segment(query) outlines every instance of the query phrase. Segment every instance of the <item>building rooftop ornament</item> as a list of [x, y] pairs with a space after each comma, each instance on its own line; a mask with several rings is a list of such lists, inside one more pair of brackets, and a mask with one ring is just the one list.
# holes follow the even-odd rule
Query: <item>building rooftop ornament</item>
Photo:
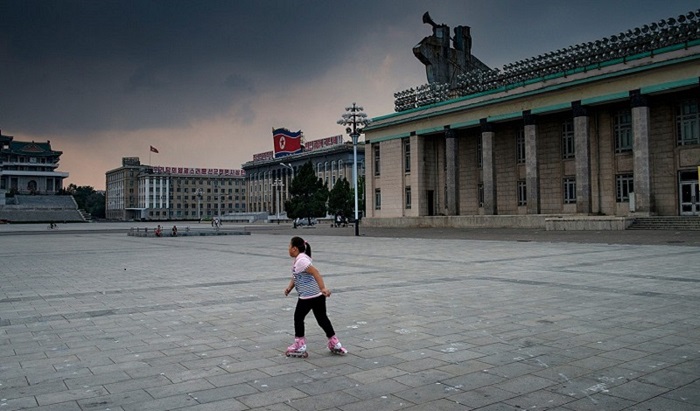
[[502, 70], [488, 68], [471, 54], [471, 38], [468, 27], [462, 26], [455, 27], [454, 49], [449, 47], [449, 28], [445, 25], [439, 25], [433, 22], [428, 13], [423, 14], [423, 22], [433, 26], [433, 35], [425, 38], [413, 49], [414, 53], [426, 66], [428, 83], [411, 89], [395, 93], [395, 111], [400, 112], [460, 97], [497, 90], [506, 90], [533, 83], [626, 62], [700, 44], [700, 9], [672, 18], [665, 19], [594, 41], [575, 45], [505, 65]]
[[449, 83], [452, 87], [456, 86], [457, 75], [469, 73], [474, 70], [491, 70], [485, 64], [471, 54], [472, 39], [470, 33], [470, 26], [457, 26], [454, 30], [454, 37], [450, 38], [450, 31], [448, 26], [444, 24], [439, 25], [434, 22], [427, 11], [423, 16], [423, 23], [431, 25], [433, 34], [425, 38], [413, 48], [413, 53], [426, 67], [428, 83], [433, 84], [442, 84]]

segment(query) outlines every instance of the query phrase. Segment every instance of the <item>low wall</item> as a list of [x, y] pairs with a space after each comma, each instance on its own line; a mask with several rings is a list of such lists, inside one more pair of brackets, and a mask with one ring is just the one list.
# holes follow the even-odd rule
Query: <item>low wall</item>
[[363, 218], [360, 222], [360, 226], [376, 227], [419, 228], [536, 228], [545, 229], [545, 219], [552, 215], [499, 215], [493, 216], [471, 215], [469, 216], [434, 216], [412, 217], [382, 218]]
[[361, 220], [361, 226], [383, 228], [509, 228], [542, 229], [549, 231], [591, 230], [595, 231], [616, 230], [624, 230], [632, 224], [633, 218], [609, 216], [574, 216], [552, 215], [472, 215], [468, 216], [435, 216], [413, 217], [379, 218], [365, 218]]
[[[217, 229], [191, 229], [187, 226], [178, 227], [177, 235], [172, 235], [172, 229], [163, 228], [161, 237], [176, 237], [199, 236], [213, 236], [236, 235], [250, 235], [251, 233], [244, 228], [232, 229], [223, 230], [223, 229], [215, 230]], [[155, 228], [149, 228], [131, 227], [126, 235], [134, 237], [158, 237], [155, 233]]]
[[545, 222], [546, 231], [620, 231], [625, 230], [633, 223], [634, 218], [606, 216], [569, 216], [567, 217], [547, 218]]

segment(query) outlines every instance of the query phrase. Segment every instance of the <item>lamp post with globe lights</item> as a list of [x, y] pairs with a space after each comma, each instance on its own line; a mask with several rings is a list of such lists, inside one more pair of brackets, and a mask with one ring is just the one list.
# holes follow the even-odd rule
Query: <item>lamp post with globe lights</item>
[[371, 119], [363, 112], [364, 108], [353, 102], [351, 106], [345, 108], [346, 112], [342, 116], [342, 118], [336, 122], [340, 125], [346, 126], [346, 131], [352, 139], [353, 145], [353, 174], [354, 196], [354, 208], [355, 230], [355, 236], [359, 236], [358, 193], [357, 158], [357, 145], [360, 134], [362, 134], [365, 127], [371, 123]]

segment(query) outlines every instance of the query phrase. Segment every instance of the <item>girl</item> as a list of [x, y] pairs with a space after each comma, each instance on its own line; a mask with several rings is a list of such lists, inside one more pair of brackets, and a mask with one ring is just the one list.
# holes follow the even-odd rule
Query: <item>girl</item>
[[294, 343], [287, 348], [286, 356], [307, 357], [304, 320], [307, 314], [312, 310], [316, 319], [328, 338], [328, 347], [333, 353], [344, 354], [348, 351], [343, 347], [336, 336], [332, 325], [326, 314], [326, 298], [331, 296], [331, 291], [326, 286], [318, 270], [312, 265], [310, 245], [300, 237], [292, 237], [289, 247], [289, 254], [294, 260], [292, 268], [292, 277], [288, 286], [284, 291], [286, 297], [295, 287], [299, 295], [294, 315], [295, 339]]

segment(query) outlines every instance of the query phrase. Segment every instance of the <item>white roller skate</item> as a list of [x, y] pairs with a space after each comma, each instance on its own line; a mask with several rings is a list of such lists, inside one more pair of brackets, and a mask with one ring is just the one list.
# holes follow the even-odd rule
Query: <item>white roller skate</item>
[[306, 351], [306, 341], [305, 337], [295, 337], [294, 343], [287, 348], [285, 355], [288, 357], [304, 358], [308, 357], [308, 353]]
[[333, 354], [342, 355], [346, 354], [348, 352], [347, 349], [342, 346], [337, 337], [337, 336], [334, 335], [333, 337], [329, 338], [328, 343], [328, 347], [329, 349]]

